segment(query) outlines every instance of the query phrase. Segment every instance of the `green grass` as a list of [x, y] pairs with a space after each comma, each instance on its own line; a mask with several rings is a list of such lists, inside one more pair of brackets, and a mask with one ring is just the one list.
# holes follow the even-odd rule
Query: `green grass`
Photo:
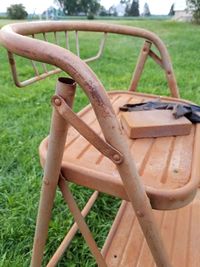
[[[0, 267], [14, 267], [29, 266], [32, 246], [42, 173], [38, 155], [38, 146], [42, 139], [48, 134], [51, 110], [50, 99], [54, 92], [56, 76], [51, 77], [23, 89], [17, 89], [13, 84], [9, 68], [5, 49], [0, 47], [0, 146], [1, 150], [0, 157], [0, 223], [1, 227], [0, 240]], [[155, 32], [164, 40], [171, 56], [180, 91], [182, 97], [200, 104], [200, 58], [199, 54], [200, 32], [200, 27], [195, 25], [168, 21], [138, 20], [112, 21], [112, 22], [146, 28]], [[90, 65], [102, 81], [107, 90], [128, 88], [141, 42], [124, 36], [109, 35], [104, 55], [102, 59]], [[102, 246], [105, 237], [119, 205], [119, 201], [103, 194], [98, 200], [87, 219], [88, 224], [97, 238], [98, 245]], [[68, 210], [63, 202], [60, 192], [58, 191], [49, 233], [49, 237], [45, 253], [45, 262], [59, 244], [72, 221]], [[149, 59], [139, 86], [139, 91], [161, 94], [168, 94], [164, 73]], [[58, 266], [96, 266], [80, 234], [78, 234]], [[81, 34], [81, 55], [85, 57], [96, 53], [96, 45], [101, 36], [90, 34]], [[73, 192], [81, 208], [91, 192], [88, 190], [73, 186]], [[19, 71], [22, 79], [31, 75], [30, 64], [19, 58]], [[75, 106], [76, 111], [80, 110], [88, 101], [79, 87], [76, 99]], [[70, 44], [74, 52], [75, 48], [73, 41], [75, 36], [71, 36], [72, 41]], [[0, 21], [3, 25], [9, 21]]]

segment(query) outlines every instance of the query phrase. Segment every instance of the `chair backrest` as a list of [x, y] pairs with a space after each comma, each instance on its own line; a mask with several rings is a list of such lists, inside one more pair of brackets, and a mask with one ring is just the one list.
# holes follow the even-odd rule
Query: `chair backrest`
[[[106, 42], [107, 36], [110, 34], [126, 35], [134, 37], [138, 37], [144, 39], [141, 51], [130, 86], [130, 90], [136, 90], [145, 63], [148, 56], [152, 58], [160, 67], [164, 69], [170, 92], [173, 97], [179, 97], [178, 89], [173, 69], [169, 55], [165, 46], [158, 36], [153, 33], [143, 29], [132, 27], [99, 23], [77, 22], [34, 22], [32, 23], [23, 23], [15, 24], [3, 27], [1, 34], [1, 42], [4, 44], [8, 51], [8, 56], [15, 84], [19, 87], [23, 87], [37, 81], [57, 73], [61, 72], [61, 66], [54, 61], [48, 59], [44, 59], [44, 55], [48, 52], [43, 50], [44, 54], [42, 57], [38, 50], [42, 47], [42, 41], [62, 47], [69, 51], [71, 51], [79, 57], [81, 57], [81, 43], [78, 39], [82, 39], [82, 32], [98, 34], [99, 47], [96, 54], [82, 59], [85, 62], [89, 62], [97, 60], [102, 56]], [[30, 66], [32, 66], [32, 73], [33, 77], [20, 81], [15, 58], [15, 54], [25, 57], [30, 59]], [[26, 45], [26, 51], [31, 44], [32, 53], [24, 53], [23, 48]], [[11, 39], [6, 41], [5, 38], [11, 35], [14, 40], [15, 45], [11, 44]], [[91, 41], [88, 39], [88, 50], [91, 50]], [[152, 44], [158, 51], [158, 55], [151, 48]], [[24, 39], [25, 36], [30, 38], [29, 39]], [[29, 45], [27, 46], [27, 40], [29, 40]], [[36, 61], [42, 62], [40, 64]]]

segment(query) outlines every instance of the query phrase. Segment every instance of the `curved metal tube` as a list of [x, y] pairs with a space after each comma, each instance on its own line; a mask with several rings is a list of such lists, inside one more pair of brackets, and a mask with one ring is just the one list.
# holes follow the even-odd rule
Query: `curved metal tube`
[[[173, 71], [170, 59], [166, 49], [161, 40], [154, 34], [148, 31], [130, 27], [97, 23], [63, 22], [40, 22], [38, 23], [25, 23], [6, 26], [0, 31], [0, 41], [9, 51], [30, 59], [39, 61], [57, 66], [61, 69], [69, 74], [83, 89], [88, 96], [93, 107], [105, 137], [106, 141], [119, 150], [123, 154], [124, 158], [123, 162], [117, 165], [117, 168], [123, 181], [129, 199], [133, 207], [156, 263], [159, 267], [163, 266], [167, 267], [171, 266], [169, 259], [166, 253], [152, 213], [151, 207], [143, 185], [141, 181], [135, 164], [130, 153], [129, 149], [120, 127], [119, 123], [103, 86], [91, 69], [81, 59], [65, 49], [53, 44], [23, 36], [24, 35], [53, 31], [72, 30], [79, 30], [101, 32], [107, 32], [130, 35], [144, 38], [153, 42], [160, 52], [164, 67], [168, 73], [173, 78]], [[177, 88], [172, 86], [176, 84], [175, 79], [171, 79], [172, 84], [169, 84], [171, 89], [174, 89], [174, 96]]]
[[[149, 31], [139, 28], [126, 26], [107, 24], [102, 23], [80, 22], [66, 22], [61, 21], [57, 22], [35, 22], [21, 23], [8, 25], [3, 27], [0, 34], [0, 42], [9, 50], [19, 55], [58, 66], [56, 62], [52, 62], [50, 59], [47, 61], [44, 54], [42, 58], [38, 53], [34, 54], [32, 58], [29, 52], [27, 55], [27, 53], [30, 47], [26, 42], [26, 53], [24, 49], [23, 50], [24, 44], [23, 46], [24, 39], [18, 40], [14, 33], [18, 34], [18, 37], [21, 38], [25, 35], [31, 35], [39, 33], [61, 31], [88, 31], [110, 33], [121, 34], [133, 36], [145, 39], [150, 41], [156, 46], [160, 53], [164, 69], [165, 69], [168, 83], [172, 96], [177, 97], [179, 96], [178, 90], [170, 58], [167, 50], [164, 44], [159, 37], [155, 34]], [[37, 39], [37, 43], [32, 43], [31, 49], [36, 48], [41, 46], [42, 41], [38, 40]], [[12, 45], [14, 40], [15, 46]], [[68, 61], [68, 65], [72, 64]], [[11, 34], [13, 34], [11, 39], [10, 40]], [[44, 49], [42, 53], [45, 53]], [[46, 55], [48, 52], [46, 50]]]

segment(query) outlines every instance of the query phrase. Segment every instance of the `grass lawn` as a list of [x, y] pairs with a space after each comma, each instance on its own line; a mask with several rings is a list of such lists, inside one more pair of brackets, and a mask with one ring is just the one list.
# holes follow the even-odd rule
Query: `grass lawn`
[[[38, 146], [42, 139], [48, 134], [51, 110], [50, 99], [54, 92], [56, 77], [52, 76], [44, 81], [38, 82], [23, 89], [19, 89], [14, 86], [10, 73], [5, 49], [0, 46], [0, 178], [0, 223], [1, 227], [0, 240], [0, 267], [24, 267], [29, 266], [40, 190], [42, 171], [39, 163]], [[111, 22], [147, 28], [157, 33], [166, 44], [171, 56], [182, 98], [189, 99], [200, 105], [200, 27], [195, 25], [170, 21], [142, 20], [125, 20]], [[137, 55], [142, 42], [129, 37], [109, 35], [103, 58], [98, 61], [90, 64], [102, 81], [107, 90], [128, 88]], [[102, 246], [120, 201], [105, 195], [101, 195], [87, 219], [90, 228], [97, 237], [98, 246]], [[68, 210], [63, 202], [60, 192], [58, 190], [52, 220], [50, 224], [49, 238], [45, 253], [45, 261], [49, 258], [62, 239], [72, 221]], [[145, 71], [139, 86], [140, 91], [162, 94], [168, 94], [167, 85], [163, 73], [150, 58], [146, 66]], [[96, 266], [80, 234], [78, 234], [58, 266]], [[90, 52], [96, 52], [96, 45], [100, 37], [99, 35], [81, 34], [82, 40], [80, 44], [82, 56], [89, 56]], [[73, 186], [73, 191], [81, 208], [92, 191]], [[19, 59], [19, 70], [22, 79], [31, 75], [30, 63]], [[76, 112], [88, 102], [79, 87], [75, 103]], [[75, 47], [73, 43], [74, 36], [71, 36], [72, 42], [70, 43], [73, 51]], [[5, 23], [0, 21], [1, 25]]]

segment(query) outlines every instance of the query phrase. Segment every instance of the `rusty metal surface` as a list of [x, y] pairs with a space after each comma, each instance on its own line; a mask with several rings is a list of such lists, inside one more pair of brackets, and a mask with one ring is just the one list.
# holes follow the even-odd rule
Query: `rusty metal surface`
[[144, 66], [149, 54], [152, 43], [147, 41], [145, 41], [140, 52], [140, 56], [139, 56], [137, 64], [135, 70], [133, 74], [132, 80], [130, 85], [129, 88], [130, 91], [136, 91], [138, 84], [140, 78], [144, 69]]
[[[154, 211], [154, 215], [162, 236], [172, 264], [175, 267], [199, 267], [200, 259], [199, 246], [200, 248], [200, 233], [199, 229], [200, 217], [200, 191], [198, 188], [198, 192], [193, 202], [184, 208], [171, 211]], [[109, 267], [151, 267], [156, 266], [149, 249], [138, 224], [136, 217], [129, 202], [123, 201], [118, 213], [116, 217], [103, 249], [103, 254]]]
[[[43, 41], [30, 38], [26, 35], [33, 35], [39, 33], [66, 31], [76, 31], [74, 32], [82, 31], [101, 32], [105, 34], [109, 33], [122, 34], [142, 38], [151, 42], [156, 46], [160, 54], [162, 65], [165, 71], [168, 83], [172, 96], [177, 97], [179, 96], [178, 89], [170, 58], [167, 50], [164, 44], [157, 35], [149, 31], [143, 29], [126, 26], [99, 23], [83, 22], [32, 22], [30, 23], [21, 23], [8, 25], [3, 27], [0, 33], [0, 42], [11, 52], [33, 60], [39, 61], [53, 65], [67, 72], [75, 79], [72, 75], [73, 70], [73, 65], [70, 59], [72, 54], [68, 51], [63, 49], [56, 49], [55, 45]], [[103, 50], [105, 39], [105, 35], [96, 56], [85, 60], [87, 62], [97, 59], [101, 56]], [[65, 58], [69, 66], [64, 67], [60, 58], [62, 53]], [[79, 56], [79, 49], [78, 36], [76, 33], [76, 43], [77, 53]], [[23, 84], [17, 83], [18, 86], [24, 86], [28, 83]], [[39, 76], [34, 81], [44, 78]]]
[[[53, 110], [50, 133], [50, 140], [49, 147], [47, 155], [47, 159], [44, 170], [43, 180], [39, 205], [37, 219], [33, 248], [31, 266], [33, 267], [37, 267], [41, 266], [43, 255], [45, 245], [48, 234], [48, 227], [51, 216], [51, 213], [56, 190], [60, 174], [60, 167], [62, 159], [68, 128], [68, 126], [63, 119], [56, 110]], [[67, 78], [59, 78], [56, 88], [56, 94], [61, 95], [65, 100], [70, 107], [72, 107], [76, 88], [76, 84], [73, 79]]]
[[[73, 238], [79, 229], [77, 223], [75, 222], [70, 229], [63, 240], [50, 260], [46, 267], [50, 267], [55, 266], [59, 263], [58, 262], [63, 255], [70, 244]], [[98, 197], [99, 193], [98, 191], [94, 191], [94, 192], [89, 199], [85, 206], [81, 212], [81, 213], [83, 217], [86, 217], [89, 212], [94, 204]]]
[[100, 251], [94, 239], [92, 234], [89, 229], [80, 210], [79, 209], [77, 204], [69, 188], [69, 183], [61, 176], [59, 180], [59, 186], [61, 190], [63, 197], [71, 212], [79, 228], [79, 229], [83, 236], [91, 252], [96, 260], [96, 263], [101, 267], [108, 267], [103, 256]]
[[111, 160], [116, 164], [121, 164], [123, 160], [123, 155], [113, 147], [107, 143], [91, 128], [74, 113], [68, 105], [67, 105], [62, 97], [56, 95], [52, 97], [52, 104], [62, 117], [80, 133], [85, 139], [89, 141], [89, 143], [93, 145], [99, 151], [105, 156], [109, 158]]
[[[168, 83], [172, 96], [177, 97], [179, 96], [177, 87], [170, 58], [165, 46], [161, 40], [154, 34], [145, 30], [132, 27], [99, 23], [81, 22], [35, 22], [31, 23], [22, 23], [5, 26], [0, 32], [0, 41], [8, 51], [26, 58], [55, 66], [64, 71], [74, 79], [81, 87], [85, 92], [89, 98], [107, 143], [118, 150], [123, 156], [123, 162], [115, 165], [118, 171], [128, 198], [131, 204], [155, 261], [158, 267], [167, 267], [171, 266], [169, 258], [166, 252], [152, 212], [151, 206], [136, 166], [126, 140], [109, 99], [103, 85], [86, 63], [69, 51], [54, 44], [28, 37], [27, 35], [33, 35], [39, 33], [66, 31], [87, 31], [109, 33], [123, 34], [142, 38], [154, 44], [158, 49], [164, 70], [165, 70]], [[54, 111], [49, 144], [47, 160], [45, 164], [45, 173], [38, 217], [32, 261], [32, 267], [37, 267], [41, 266], [43, 254], [53, 202], [59, 174], [67, 129], [60, 114]], [[66, 190], [63, 193], [68, 204], [71, 205], [71, 209], [78, 225], [86, 239], [90, 245], [93, 252], [98, 257], [100, 266], [105, 266], [104, 262], [91, 238], [86, 238], [87, 228], [80, 212], [76, 210], [76, 207], [73, 199]], [[76, 48], [79, 49], [78, 40], [77, 36]], [[63, 95], [64, 100], [66, 95]]]
[[[19, 79], [19, 75], [17, 70], [18, 68], [16, 63], [15, 54], [8, 51], [8, 57], [14, 82], [16, 86], [20, 87], [24, 87], [31, 84], [44, 79], [52, 75], [62, 72], [62, 71], [59, 67], [54, 67], [54, 69], [48, 70], [47, 65], [46, 63], [41, 63], [41, 65], [43, 70], [42, 74], [39, 70], [34, 60], [30, 60], [35, 76], [31, 78], [26, 79], [22, 81]], [[98, 59], [102, 56], [105, 45], [107, 35], [105, 32], [100, 42], [99, 49], [96, 55], [87, 58], [81, 59], [85, 62], [88, 63], [94, 61]], [[76, 42], [76, 54], [79, 58], [80, 56], [80, 51], [79, 42], [78, 31], [75, 32]], [[65, 48], [70, 50], [69, 43], [68, 31], [65, 31], [66, 44]], [[58, 38], [56, 34], [56, 32], [54, 32], [55, 40], [55, 44], [59, 45]], [[48, 40], [46, 36], [46, 33], [43, 33], [43, 37], [46, 42], [48, 42]], [[35, 34], [32, 34], [33, 38], [35, 38]]]
[[[189, 135], [175, 137], [175, 136], [151, 138], [130, 139], [127, 135], [125, 135], [128, 145], [135, 162], [150, 201], [153, 208], [165, 210], [181, 208], [191, 202], [196, 192], [200, 178], [200, 165], [197, 163], [200, 156], [199, 148], [200, 144], [200, 128], [198, 124], [192, 126], [192, 130]], [[71, 182], [112, 195], [128, 200], [126, 192], [117, 170], [115, 164], [106, 157], [89, 142], [83, 136], [83, 128], [78, 132], [72, 127], [70, 127], [63, 157], [62, 166], [63, 175]], [[118, 108], [125, 103], [137, 103], [151, 101], [156, 98], [156, 96], [126, 91], [117, 91], [108, 93], [115, 112], [120, 122], [121, 113]], [[94, 129], [97, 136], [102, 136], [102, 132], [99, 125], [92, 108], [89, 106], [77, 114], [82, 121], [89, 124], [90, 128]], [[39, 149], [41, 162], [43, 166], [45, 161], [48, 144], [48, 138], [45, 138], [41, 144]], [[162, 97], [162, 101], [177, 101], [177, 100], [167, 97]]]

